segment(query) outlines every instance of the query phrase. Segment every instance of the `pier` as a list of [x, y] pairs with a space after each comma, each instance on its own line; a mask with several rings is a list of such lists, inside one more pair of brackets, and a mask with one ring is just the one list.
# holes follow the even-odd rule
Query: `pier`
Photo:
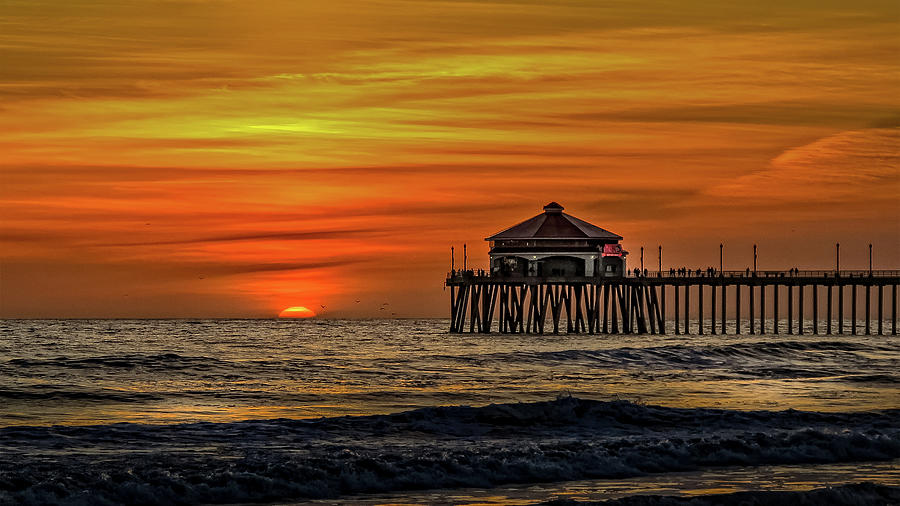
[[[542, 208], [544, 212], [484, 239], [490, 242], [490, 267], [485, 270], [469, 269], [465, 244], [463, 250], [463, 269], [456, 269], [454, 252], [451, 247], [451, 269], [444, 284], [450, 289], [450, 332], [491, 333], [495, 325], [498, 333], [559, 333], [563, 325], [568, 333], [609, 334], [685, 334], [693, 332], [700, 334], [806, 334], [897, 334], [897, 287], [900, 282], [900, 270], [873, 270], [871, 245], [869, 245], [869, 270], [840, 270], [840, 244], [836, 244], [835, 270], [800, 270], [774, 271], [757, 269], [757, 249], [754, 244], [753, 267], [738, 271], [724, 270], [723, 249], [720, 244], [720, 268], [663, 270], [661, 246], [656, 271], [645, 269], [641, 247], [640, 267], [629, 271], [619, 235], [563, 212], [564, 207], [553, 201]], [[859, 315], [859, 297], [864, 297], [864, 310]]]
[[[646, 275], [631, 275], [619, 277], [533, 276], [509, 277], [471, 270], [449, 272], [446, 283], [450, 290], [450, 332], [551, 333], [625, 334], [686, 334], [692, 332], [700, 334], [802, 334], [897, 335], [897, 288], [900, 283], [900, 270], [788, 271], [728, 271], [683, 275], [657, 271]], [[862, 314], [857, 310], [861, 296], [865, 302]]]

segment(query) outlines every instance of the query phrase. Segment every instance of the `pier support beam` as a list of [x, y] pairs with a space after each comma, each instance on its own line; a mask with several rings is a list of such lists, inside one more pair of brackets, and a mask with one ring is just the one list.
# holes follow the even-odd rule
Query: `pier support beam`
[[727, 287], [724, 283], [724, 279], [723, 277], [721, 288], [721, 334], [724, 335], [726, 334], [726, 319]]
[[827, 319], [826, 331], [827, 335], [832, 335], [832, 308], [833, 304], [832, 287], [831, 285], [827, 285], [827, 309], [826, 313]]
[[818, 285], [813, 283], [812, 287], [813, 293], [812, 291], [813, 299], [812, 305], [813, 315], [813, 334], [817, 335], [819, 334], [818, 311]]
[[779, 310], [779, 294], [780, 288], [778, 284], [774, 284], [773, 287], [773, 334], [778, 335], [780, 331]]
[[698, 334], [703, 336], [704, 332], [703, 326], [704, 322], [703, 301], [703, 285], [702, 283], [698, 285]]
[[626, 290], [627, 287], [619, 284], [617, 292], [617, 299], [620, 312], [623, 333], [631, 333], [630, 322], [630, 312], [626, 300], [627, 293]]
[[865, 335], [871, 335], [871, 314], [870, 307], [871, 291], [871, 287], [868, 283], [865, 286]]
[[741, 285], [737, 284], [735, 287], [735, 300], [736, 298], [735, 307], [735, 334], [738, 335], [741, 333]]
[[851, 335], [857, 335], [857, 292], [856, 285], [852, 283], [851, 288], [851, 306], [852, 304], [851, 313]]
[[679, 287], [676, 285], [674, 285], [674, 313], [675, 335], [680, 335], [680, 308], [679, 304], [680, 300], [679, 291]]
[[793, 335], [793, 286], [789, 284], [787, 285], [788, 301], [788, 311], [787, 328], [787, 332], [789, 335]]
[[604, 282], [603, 289], [603, 317], [602, 330], [605, 335], [609, 333], [610, 290], [610, 285], [605, 283]]
[[804, 335], [804, 314], [803, 316], [804, 308], [804, 285], [800, 284], [798, 287], [798, 335]]
[[666, 334], [665, 304], [664, 302], [665, 286], [660, 286], [659, 295], [658, 297], [656, 287], [653, 287], [651, 294], [654, 300], [654, 305], [656, 314], [658, 333], [662, 335]]
[[748, 288], [749, 302], [749, 315], [750, 335], [755, 334], [755, 321], [756, 317], [754, 305], [754, 298], [755, 300], [754, 291], [754, 286], [749, 284]]
[[897, 296], [897, 284], [893, 284], [891, 289], [892, 293], [892, 299], [891, 297], [892, 306], [891, 310], [892, 314], [892, 335], [897, 335], [897, 309], [898, 305]]
[[843, 305], [844, 297], [844, 289], [843, 285], [838, 285], [838, 330], [841, 335], [844, 333], [844, 303]]
[[450, 315], [451, 319], [450, 324], [450, 332], [455, 332], [455, 299], [457, 287], [451, 285], [450, 290]]
[[765, 284], [761, 284], [760, 287], [760, 334], [766, 334], [766, 322], [765, 324], [766, 309], [765, 294], [766, 296]]
[[711, 329], [711, 334], [715, 335], [717, 333], [716, 328], [716, 286], [715, 282], [710, 284], [710, 288], [711, 294], [710, 293], [711, 311], [711, 324], [710, 331]]
[[651, 294], [654, 299], [654, 305], [656, 313], [658, 334], [662, 335], [666, 335], [666, 327], [664, 303], [664, 286], [660, 286], [658, 292], [655, 286]]

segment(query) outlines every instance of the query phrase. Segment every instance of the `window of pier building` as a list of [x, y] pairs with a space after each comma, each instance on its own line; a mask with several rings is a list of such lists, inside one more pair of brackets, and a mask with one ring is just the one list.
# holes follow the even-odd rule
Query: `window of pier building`
[[578, 276], [585, 276], [587, 272], [587, 262], [594, 262], [594, 260], [587, 260], [583, 258], [561, 255], [531, 259], [515, 256], [495, 257], [492, 267], [494, 273], [503, 276], [555, 277]]

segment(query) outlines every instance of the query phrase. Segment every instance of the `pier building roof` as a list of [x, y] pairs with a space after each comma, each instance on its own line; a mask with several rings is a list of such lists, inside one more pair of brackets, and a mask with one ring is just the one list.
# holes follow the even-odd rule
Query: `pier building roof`
[[554, 201], [544, 206], [544, 212], [498, 233], [486, 238], [487, 241], [519, 240], [528, 239], [588, 239], [612, 241], [619, 241], [623, 237], [563, 212], [564, 207]]

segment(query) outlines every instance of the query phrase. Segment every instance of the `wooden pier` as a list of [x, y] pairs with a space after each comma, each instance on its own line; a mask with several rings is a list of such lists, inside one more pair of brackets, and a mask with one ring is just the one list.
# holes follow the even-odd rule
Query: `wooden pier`
[[[569, 333], [607, 334], [688, 334], [743, 334], [886, 334], [897, 335], [897, 287], [900, 282], [900, 270], [826, 271], [756, 271], [693, 272], [685, 275], [670, 272], [653, 272], [648, 275], [616, 277], [572, 276], [557, 277], [531, 276], [497, 276], [470, 270], [451, 271], [445, 283], [450, 289], [450, 332], [490, 333], [495, 329], [501, 333], [559, 333], [562, 327]], [[865, 300], [862, 319], [858, 319], [859, 292]], [[850, 296], [850, 319], [846, 319], [845, 299]], [[741, 311], [749, 308], [744, 321]], [[824, 299], [824, 321], [820, 310]]]

